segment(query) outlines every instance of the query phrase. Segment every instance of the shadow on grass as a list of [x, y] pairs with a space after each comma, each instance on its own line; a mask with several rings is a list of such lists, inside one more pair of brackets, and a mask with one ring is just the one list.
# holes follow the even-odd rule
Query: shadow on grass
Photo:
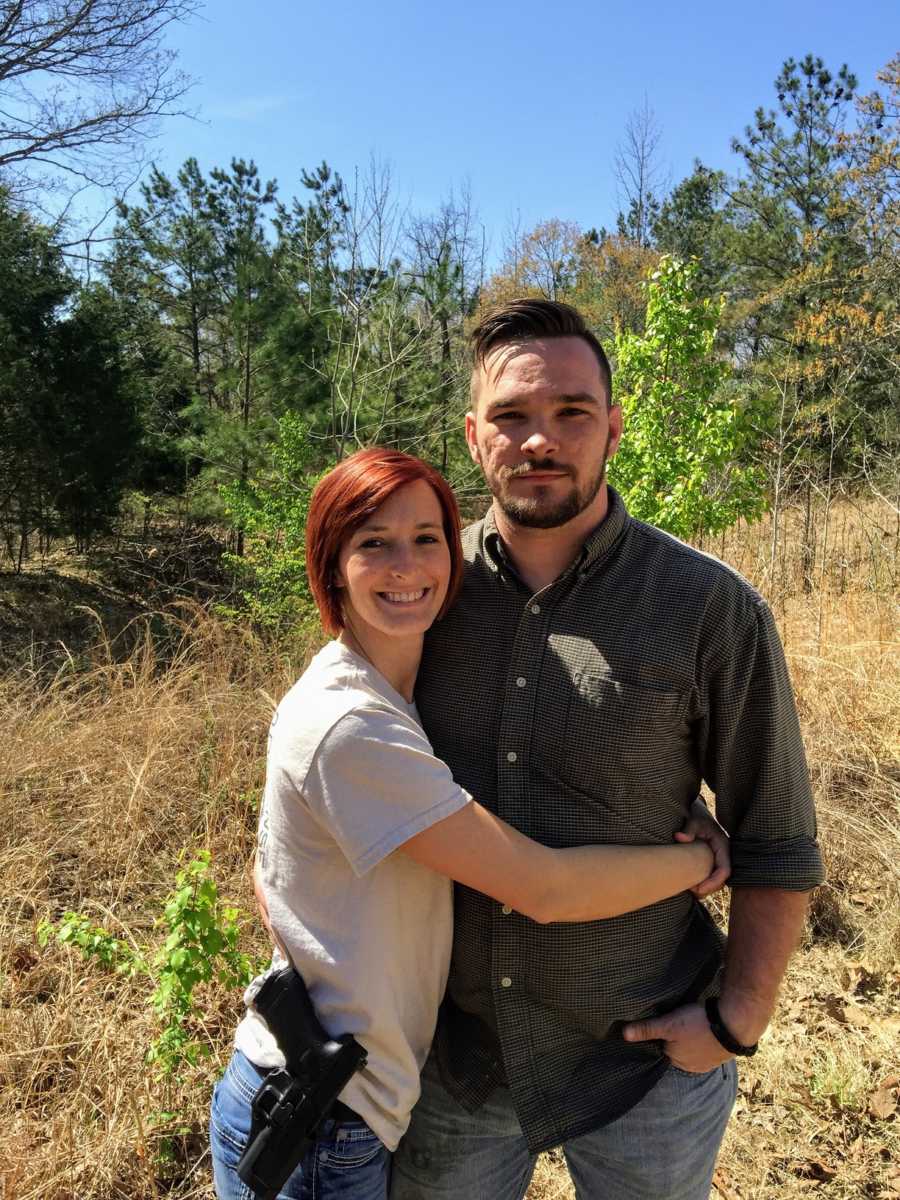
[[184, 632], [176, 614], [182, 604], [205, 606], [228, 599], [231, 584], [223, 563], [224, 543], [206, 531], [160, 526], [143, 537], [116, 537], [97, 544], [87, 556], [76, 555], [69, 549], [59, 549], [48, 561], [29, 563], [21, 573], [0, 570], [0, 672], [23, 670], [50, 675], [63, 666], [78, 669], [103, 661], [123, 661], [149, 633], [161, 660]]
[[139, 600], [109, 588], [97, 581], [50, 569], [18, 574], [0, 572], [0, 673], [24, 669], [42, 675], [55, 673], [65, 662], [76, 668], [87, 667], [99, 659], [120, 661], [128, 657], [145, 634], [148, 624], [154, 641], [162, 645], [176, 637], [176, 632], [164, 615], [153, 611]]

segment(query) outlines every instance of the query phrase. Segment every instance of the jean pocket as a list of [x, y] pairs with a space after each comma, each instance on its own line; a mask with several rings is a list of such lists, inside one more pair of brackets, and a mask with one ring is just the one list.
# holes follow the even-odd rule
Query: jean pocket
[[363, 1167], [369, 1164], [385, 1150], [384, 1144], [368, 1126], [361, 1123], [347, 1123], [339, 1126], [331, 1136], [318, 1138], [316, 1150], [319, 1163], [340, 1170], [349, 1170]]
[[725, 1062], [705, 1072], [692, 1072], [679, 1067], [670, 1062], [669, 1069], [676, 1076], [699, 1083], [713, 1079], [727, 1080], [728, 1075]]
[[214, 1153], [218, 1152], [225, 1161], [236, 1163], [246, 1147], [249, 1138], [252, 1116], [250, 1103], [235, 1086], [230, 1074], [227, 1072], [214, 1089], [210, 1113], [211, 1135]]
[[733, 1058], [728, 1058], [727, 1062], [723, 1062], [711, 1070], [685, 1070], [672, 1062], [668, 1066], [668, 1070], [678, 1079], [682, 1079], [696, 1087], [701, 1087], [705, 1084], [727, 1084], [728, 1080], [733, 1069]]

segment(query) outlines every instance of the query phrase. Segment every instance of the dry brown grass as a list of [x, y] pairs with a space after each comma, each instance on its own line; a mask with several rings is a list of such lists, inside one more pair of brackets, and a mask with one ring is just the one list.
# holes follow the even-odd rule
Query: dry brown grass
[[[159, 1079], [142, 1060], [154, 1032], [146, 981], [113, 976], [60, 946], [38, 947], [36, 923], [73, 907], [137, 943], [152, 941], [161, 899], [170, 891], [180, 850], [210, 848], [219, 889], [247, 913], [246, 948], [262, 953], [248, 874], [269, 711], [304, 663], [306, 647], [280, 652], [199, 612], [190, 619], [183, 643], [165, 664], [145, 639], [124, 664], [105, 660], [101, 647], [90, 670], [63, 669], [50, 684], [23, 670], [0, 679], [0, 830], [0, 1197], [4, 1200], [146, 1200], [211, 1196], [204, 1115], [213, 1078], [224, 1064], [241, 997], [207, 990], [200, 1034], [213, 1047], [210, 1059], [173, 1082]], [[810, 758], [830, 882], [816, 895], [807, 939], [786, 980], [780, 1012], [756, 1059], [744, 1067], [737, 1117], [731, 1124], [715, 1181], [725, 1200], [758, 1200], [816, 1192], [834, 1199], [900, 1196], [898, 1117], [890, 1111], [898, 1093], [900, 782], [900, 649], [891, 579], [898, 557], [888, 529], [872, 541], [878, 518], [838, 509], [834, 551], [844, 558], [817, 561], [816, 588], [804, 595], [796, 553], [788, 544], [773, 582], [765, 527], [730, 535], [724, 553], [770, 594], [785, 636]], [[543, 1156], [529, 1195], [532, 1200], [563, 1200], [573, 1195], [560, 1157]]]
[[[255, 835], [255, 806], [262, 778], [262, 758], [272, 699], [285, 691], [300, 665], [271, 652], [250, 636], [197, 613], [172, 661], [161, 667], [146, 639], [125, 663], [104, 662], [78, 675], [65, 670], [47, 687], [22, 671], [0, 682], [0, 704], [6, 716], [0, 750], [0, 827], [3, 831], [0, 1023], [0, 1116], [7, 1133], [0, 1145], [0, 1194], [7, 1200], [156, 1196], [169, 1188], [167, 1176], [179, 1178], [177, 1195], [208, 1193], [205, 1166], [183, 1179], [202, 1157], [203, 1097], [225, 1051], [240, 996], [209, 994], [204, 1008], [214, 1061], [181, 1083], [162, 1083], [141, 1061], [154, 1033], [146, 980], [129, 981], [104, 973], [60, 947], [38, 950], [34, 935], [38, 920], [73, 908], [138, 943], [152, 941], [161, 901], [171, 888], [179, 852], [210, 847], [221, 890], [251, 913], [247, 867]], [[247, 937], [262, 952], [262, 940], [252, 922]], [[156, 1163], [162, 1150], [174, 1159], [169, 1165]], [[179, 1112], [184, 1119], [158, 1118], [164, 1112]]]

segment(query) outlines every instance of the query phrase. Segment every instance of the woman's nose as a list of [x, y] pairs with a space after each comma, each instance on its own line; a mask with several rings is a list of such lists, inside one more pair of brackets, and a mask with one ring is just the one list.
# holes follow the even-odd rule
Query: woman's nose
[[414, 564], [412, 553], [406, 548], [398, 548], [392, 556], [390, 564], [390, 569], [393, 574], [398, 577], [403, 577], [411, 573]]

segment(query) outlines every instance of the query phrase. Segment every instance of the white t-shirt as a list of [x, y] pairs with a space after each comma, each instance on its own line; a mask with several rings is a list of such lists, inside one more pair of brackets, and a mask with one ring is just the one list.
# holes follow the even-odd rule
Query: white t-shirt
[[[373, 666], [336, 640], [321, 650], [278, 707], [270, 732], [266, 782], [259, 828], [259, 867], [272, 925], [306, 983], [319, 1020], [332, 1037], [351, 1032], [368, 1053], [367, 1067], [352, 1078], [339, 1097], [362, 1117], [391, 1150], [397, 1146], [419, 1094], [419, 1074], [431, 1043], [448, 972], [452, 935], [452, 882], [394, 851], [408, 839], [465, 806], [472, 799], [455, 783], [447, 766], [434, 755], [415, 711]], [[236, 1046], [260, 1067], [284, 1065], [283, 1055], [251, 1003], [264, 975], [247, 988], [248, 1011], [236, 1033]], [[285, 965], [277, 952], [270, 970]]]

